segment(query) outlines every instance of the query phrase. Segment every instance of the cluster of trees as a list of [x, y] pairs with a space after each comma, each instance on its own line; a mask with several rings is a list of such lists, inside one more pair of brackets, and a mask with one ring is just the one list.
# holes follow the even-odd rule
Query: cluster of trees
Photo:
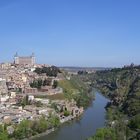
[[86, 140], [121, 140], [119, 139], [118, 139], [115, 133], [115, 130], [111, 128], [104, 128], [97, 130], [96, 134], [94, 134], [96, 135]]
[[32, 105], [33, 104], [37, 107], [42, 107], [44, 105], [39, 101], [36, 102], [29, 100], [28, 95], [27, 95], [21, 99], [18, 103], [18, 105], [23, 107], [23, 108], [27, 105]]
[[86, 108], [90, 103], [92, 99], [92, 96], [88, 93], [81, 90], [73, 92], [74, 91], [70, 90], [72, 91], [64, 90], [64, 94], [67, 99], [70, 100], [74, 99], [76, 101], [76, 105], [79, 107], [83, 107]]
[[[98, 129], [96, 133], [93, 137], [92, 137], [87, 140], [139, 140], [140, 136], [140, 124], [139, 126], [140, 122], [140, 115], [136, 116], [127, 123], [120, 115], [121, 114], [113, 114], [115, 113], [113, 110], [112, 114], [109, 114], [110, 120], [115, 119], [113, 124], [108, 122], [108, 126], [107, 126], [104, 128]], [[130, 128], [131, 126], [131, 130]]]
[[66, 117], [70, 115], [72, 113], [70, 112], [65, 108], [61, 107], [63, 108], [58, 107], [56, 103], [52, 103], [51, 106], [57, 113], [62, 113], [63, 111], [64, 115], [65, 117], [66, 115]]
[[0, 140], [9, 140], [9, 137], [7, 132], [6, 129], [5, 125], [3, 126], [4, 125], [0, 125]]
[[139, 129], [140, 131], [140, 114], [139, 114], [135, 116], [130, 120], [129, 125], [133, 130], [138, 130]]
[[38, 80], [34, 80], [31, 84], [30, 82], [30, 86], [33, 88], [38, 88], [39, 90], [42, 86], [46, 86], [46, 85], [50, 86], [51, 84], [51, 80], [49, 79], [41, 80], [43, 79], [36, 79]]
[[45, 118], [45, 116], [43, 116], [38, 120], [31, 121], [29, 120], [23, 120], [20, 124], [13, 126], [15, 130], [13, 134], [9, 135], [8, 134], [6, 130], [6, 127], [8, 126], [3, 127], [5, 126], [0, 126], [0, 140], [21, 139], [28, 138], [32, 136], [34, 136], [41, 133], [45, 132], [50, 129], [58, 127], [60, 125], [60, 121], [58, 117], [54, 115], [50, 115], [48, 119]]
[[51, 86], [52, 85], [53, 88], [56, 88], [58, 86], [58, 82], [55, 80], [54, 79], [53, 86], [52, 84], [52, 80], [53, 79], [49, 78], [44, 80], [40, 79], [34, 80], [31, 84], [30, 82], [30, 86], [33, 88], [41, 89], [42, 86]]
[[87, 107], [92, 100], [92, 96], [91, 98], [90, 94], [86, 93], [82, 91], [74, 95], [73, 96], [73, 97], [76, 102], [78, 107]]
[[[91, 81], [93, 87], [98, 88], [104, 95], [109, 97], [111, 101], [112, 102], [109, 102], [106, 109], [107, 109], [108, 125], [109, 129], [106, 129], [109, 133], [112, 128], [116, 130], [115, 133], [113, 131], [112, 133], [116, 135], [116, 140], [121, 140], [127, 139], [125, 140], [130, 140], [134, 139], [139, 140], [140, 136], [140, 85], [140, 66], [134, 66], [132, 63], [131, 65], [123, 68], [113, 69], [112, 70], [100, 71], [96, 72], [95, 74], [89, 75], [88, 80]], [[101, 135], [102, 135], [103, 132], [105, 135], [104, 129], [100, 129], [97, 133]], [[91, 140], [97, 139], [98, 137], [96, 134]], [[115, 126], [110, 125], [111, 121], [115, 122]], [[99, 140], [106, 140], [106, 138], [102, 138]], [[122, 123], [125, 122], [127, 123]]]
[[60, 70], [59, 68], [55, 66], [52, 66], [50, 67], [36, 68], [35, 72], [38, 74], [43, 74], [44, 72], [47, 76], [56, 77], [57, 77], [57, 74], [62, 72]]
[[78, 71], [78, 75], [84, 75], [89, 73], [86, 71]]
[[58, 81], [54, 80], [52, 87], [55, 89], [55, 87], [56, 89], [58, 85]]
[[30, 103], [28, 99], [28, 95], [27, 95], [21, 99], [18, 104], [22, 106], [23, 107], [27, 106], [25, 105], [30, 105]]

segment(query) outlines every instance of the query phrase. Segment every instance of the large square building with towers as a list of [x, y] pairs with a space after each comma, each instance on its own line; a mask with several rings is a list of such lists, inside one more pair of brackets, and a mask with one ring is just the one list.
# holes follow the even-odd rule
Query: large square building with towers
[[14, 64], [23, 65], [34, 65], [35, 63], [35, 56], [33, 52], [31, 56], [19, 56], [17, 52], [14, 57]]

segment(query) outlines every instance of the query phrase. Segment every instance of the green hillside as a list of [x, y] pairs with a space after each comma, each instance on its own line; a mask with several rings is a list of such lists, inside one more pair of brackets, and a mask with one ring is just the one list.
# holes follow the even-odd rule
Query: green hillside
[[59, 82], [59, 86], [63, 88], [63, 90], [65, 98], [67, 98], [69, 100], [74, 99], [77, 103], [78, 106], [81, 107], [79, 106], [87, 107], [89, 104], [92, 98], [90, 94], [90, 87], [83, 82], [79, 77], [80, 76], [71, 76], [70, 80], [65, 79], [60, 81]]
[[[88, 140], [98, 140], [100, 134], [101, 135], [105, 137], [100, 137], [100, 140], [112, 140], [111, 136], [113, 135], [113, 139], [116, 140], [139, 140], [140, 138], [140, 66], [136, 66], [132, 65], [128, 67], [127, 67], [109, 70], [103, 71], [99, 71], [94, 74], [92, 74], [88, 75], [88, 80], [91, 81], [93, 87], [94, 87], [100, 90], [103, 94], [109, 98], [110, 98], [110, 102], [108, 103], [106, 107], [107, 111], [107, 118], [108, 120], [106, 129], [102, 129], [98, 130], [96, 135]], [[104, 134], [107, 133], [106, 137]]]

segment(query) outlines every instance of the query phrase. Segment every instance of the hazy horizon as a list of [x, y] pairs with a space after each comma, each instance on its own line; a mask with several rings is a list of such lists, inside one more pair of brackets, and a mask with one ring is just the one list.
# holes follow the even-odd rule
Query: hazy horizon
[[137, 65], [140, 64], [140, 54], [139, 56], [140, 48], [140, 20], [139, 15], [140, 11], [139, 4], [140, 6], [140, 1], [136, 0], [118, 0], [114, 1], [108, 0], [61, 0], [8, 0], [4, 1], [0, 1], [0, 62], [12, 62], [14, 54], [18, 52], [19, 56], [26, 56], [31, 55], [33, 51], [36, 57], [37, 63], [43, 63], [55, 65], [59, 66], [94, 67], [121, 67], [125, 65], [130, 65], [132, 62]]

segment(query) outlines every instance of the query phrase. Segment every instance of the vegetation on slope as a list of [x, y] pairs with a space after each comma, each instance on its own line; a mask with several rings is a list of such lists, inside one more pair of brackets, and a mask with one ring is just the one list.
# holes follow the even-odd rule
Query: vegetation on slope
[[26, 138], [26, 139], [41, 133], [46, 132], [46, 131], [51, 129], [54, 128], [58, 127], [60, 125], [60, 121], [58, 117], [54, 115], [49, 115], [51, 116], [47, 119], [43, 116], [38, 120], [24, 120], [19, 124], [11, 126], [16, 130], [13, 131], [15, 132], [10, 135], [7, 132], [7, 127], [6, 123], [5, 125], [0, 125], [0, 140], [21, 140], [25, 138]]
[[52, 77], [50, 76], [55, 77], [56, 77], [58, 73], [62, 73], [61, 72], [58, 67], [54, 66], [50, 66], [52, 67], [48, 67], [36, 68], [35, 71], [37, 74], [47, 74], [45, 75]]
[[116, 137], [115, 130], [111, 128], [103, 128], [99, 130], [97, 130], [97, 131], [95, 135], [95, 136], [92, 137], [87, 140], [117, 140]]
[[[107, 134], [106, 133], [107, 130], [109, 134], [114, 136], [113, 139], [118, 140], [139, 140], [140, 138], [140, 66], [136, 66], [132, 65], [131, 66], [122, 68], [96, 72], [97, 73], [88, 75], [88, 80], [91, 81], [93, 87], [95, 87], [99, 89], [105, 96], [109, 97], [111, 101], [108, 103], [106, 107], [107, 111], [107, 120], [108, 118], [107, 128], [98, 130], [96, 135], [94, 137], [90, 138], [90, 140], [94, 140], [99, 139], [99, 135], [101, 135], [100, 140], [108, 140], [111, 138], [103, 136]], [[113, 129], [115, 131], [109, 131]]]
[[85, 84], [78, 76], [71, 76], [71, 79], [69, 80], [66, 79], [59, 82], [59, 86], [63, 88], [65, 98], [67, 98], [69, 100], [74, 99], [79, 107], [87, 107], [89, 104], [92, 98], [90, 92], [90, 87]]

